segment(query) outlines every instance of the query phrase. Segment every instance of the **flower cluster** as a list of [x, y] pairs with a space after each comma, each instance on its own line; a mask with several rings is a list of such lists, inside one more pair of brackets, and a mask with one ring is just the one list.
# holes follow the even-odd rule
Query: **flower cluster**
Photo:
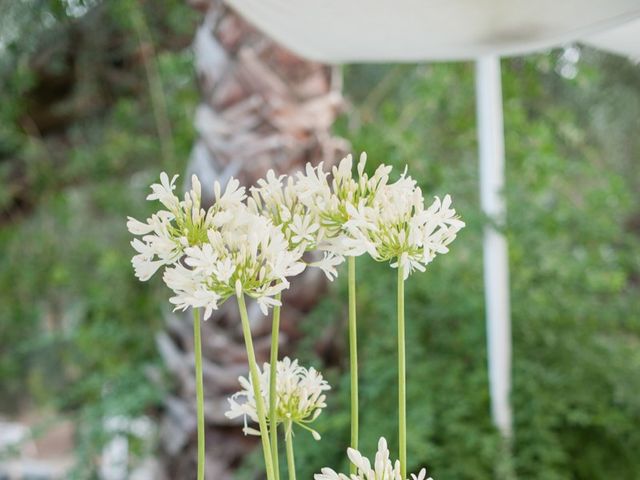
[[371, 178], [365, 173], [366, 154], [362, 153], [357, 168], [358, 178], [353, 178], [352, 173], [353, 158], [350, 154], [331, 170], [331, 182], [328, 178], [330, 174], [324, 170], [322, 162], [316, 168], [308, 164], [304, 173], [300, 172], [297, 177], [300, 188], [299, 200], [318, 218], [324, 234], [319, 243], [320, 249], [342, 256], [357, 256], [367, 253], [376, 253], [366, 233], [375, 227], [377, 198], [378, 194], [388, 183], [391, 167], [383, 165], [379, 166]]
[[[332, 468], [323, 468], [320, 474], [314, 474], [314, 480], [404, 480], [400, 472], [400, 462], [391, 463], [389, 452], [385, 438], [381, 437], [378, 443], [378, 450], [375, 456], [373, 467], [368, 459], [361, 455], [359, 451], [349, 448], [347, 454], [350, 461], [357, 469], [356, 473], [350, 476], [336, 473]], [[431, 480], [431, 477], [426, 479], [426, 469], [423, 468], [417, 475], [411, 473], [411, 480]]]
[[447, 194], [442, 201], [437, 196], [431, 205], [425, 209], [423, 196], [421, 190], [413, 179], [403, 174], [397, 182], [380, 191], [377, 200], [379, 206], [376, 227], [368, 232], [370, 240], [374, 246], [375, 252], [372, 257], [379, 261], [390, 261], [395, 268], [402, 266], [405, 279], [415, 270], [424, 271], [426, 266], [439, 254], [448, 252], [447, 246], [456, 238], [457, 232], [466, 225], [456, 215], [455, 210], [451, 208], [451, 197]]
[[[305, 196], [304, 190], [305, 186], [303, 182], [295, 182], [294, 177], [282, 175], [277, 177], [273, 170], [269, 170], [265, 178], [258, 180], [257, 185], [251, 188], [251, 196], [247, 202], [250, 209], [267, 217], [282, 230], [291, 250], [297, 252], [301, 257], [304, 252], [317, 250], [322, 239], [326, 237], [326, 233], [321, 224], [317, 209], [309, 207], [307, 203], [301, 201]], [[333, 280], [337, 275], [336, 267], [344, 262], [344, 257], [333, 252], [324, 251], [322, 259], [308, 264], [309, 266], [320, 268], [325, 274], [329, 280]]]
[[177, 309], [205, 308], [205, 319], [230, 295], [242, 292], [256, 299], [265, 315], [269, 306], [279, 304], [274, 297], [289, 286], [287, 278], [298, 274], [305, 268], [303, 253], [315, 250], [321, 251], [324, 257], [308, 265], [321, 268], [331, 281], [337, 276], [336, 267], [344, 261], [344, 256], [356, 256], [368, 253], [378, 261], [389, 261], [393, 267], [402, 266], [405, 278], [415, 270], [423, 271], [438, 253], [447, 253], [448, 245], [464, 225], [458, 218], [448, 195], [425, 208], [421, 190], [406, 172], [394, 183], [389, 182], [391, 167], [381, 164], [370, 178], [365, 171], [366, 154], [362, 154], [357, 166], [357, 177], [352, 174], [353, 158], [349, 155], [329, 172], [324, 170], [323, 164], [313, 167], [309, 164], [294, 177], [278, 176], [271, 170], [252, 189], [248, 199], [238, 181], [232, 178], [223, 193], [219, 182], [214, 184], [215, 204], [206, 210], [201, 205], [201, 186], [196, 176], [192, 176], [192, 187], [181, 201], [174, 193], [177, 175], [170, 179], [163, 171], [159, 183], [151, 185], [152, 192], [146, 199], [159, 201], [163, 207], [144, 222], [129, 217], [127, 227], [136, 237], [131, 243], [137, 253], [132, 260], [137, 278], [147, 281], [160, 267], [166, 267], [163, 278], [174, 293], [171, 301]]
[[251, 197], [247, 200], [252, 211], [263, 214], [272, 220], [274, 224], [281, 228], [286, 239], [294, 250], [300, 247], [304, 251], [315, 248], [320, 226], [304, 205], [298, 200], [298, 185], [294, 182], [294, 178], [285, 175], [277, 176], [273, 170], [269, 170], [264, 179], [258, 180], [257, 185], [251, 188]]
[[179, 309], [205, 308], [205, 319], [230, 295], [242, 292], [257, 299], [260, 308], [266, 315], [268, 306], [279, 303], [273, 297], [290, 286], [287, 277], [299, 274], [306, 267], [300, 260], [301, 253], [290, 249], [281, 230], [267, 218], [249, 209], [245, 203], [245, 190], [236, 179], [231, 179], [223, 193], [219, 182], [214, 183], [215, 203], [205, 211], [201, 205], [201, 186], [196, 176], [192, 176], [192, 188], [181, 201], [173, 192], [177, 175], [170, 179], [163, 171], [159, 184], [153, 184], [147, 200], [157, 200], [165, 207], [154, 214], [144, 223], [130, 217], [127, 226], [130, 232], [143, 237], [133, 239], [132, 245], [138, 253], [132, 260], [137, 278], [147, 280], [161, 267], [166, 267], [162, 278], [175, 295], [169, 300]]
[[256, 299], [262, 311], [266, 316], [268, 307], [280, 303], [273, 297], [289, 287], [288, 277], [301, 273], [305, 267], [296, 252], [290, 251], [281, 230], [276, 227], [265, 217], [252, 213], [248, 209], [238, 207], [228, 221], [220, 227], [208, 230], [206, 243], [186, 248], [183, 264], [179, 263], [166, 270], [163, 279], [176, 295], [169, 300], [179, 309], [185, 310], [190, 307], [205, 307], [204, 319], [208, 318], [214, 310], [218, 308], [218, 304], [234, 294], [245, 294]]
[[392, 267], [402, 266], [405, 278], [415, 270], [423, 271], [438, 253], [448, 253], [448, 246], [455, 238], [457, 233], [464, 225], [451, 207], [451, 199], [448, 194], [442, 201], [438, 198], [426, 209], [421, 190], [413, 179], [404, 173], [394, 184], [389, 182], [391, 167], [381, 164], [370, 178], [365, 172], [366, 155], [362, 153], [357, 168], [357, 179], [352, 176], [352, 157], [348, 156], [332, 169], [331, 180], [321, 164], [315, 168], [308, 165], [306, 171], [298, 174], [299, 192], [298, 199], [318, 221], [322, 234], [317, 242], [319, 248], [340, 256], [358, 256], [368, 252], [376, 261], [390, 261]]
[[[331, 388], [321, 374], [312, 367], [308, 369], [299, 365], [297, 360], [291, 360], [287, 357], [277, 362], [276, 375], [276, 415], [277, 423], [294, 423], [310, 431], [317, 441], [321, 436], [307, 425], [318, 418], [326, 404], [326, 397], [324, 392]], [[244, 434], [260, 435], [259, 431], [246, 425], [248, 418], [257, 424], [258, 418], [253, 386], [250, 380], [244, 377], [238, 377], [242, 389], [229, 398], [230, 408], [225, 414], [228, 418], [234, 419], [242, 416], [244, 420]], [[260, 375], [260, 389], [264, 399], [265, 405], [269, 405], [270, 365], [266, 362]], [[272, 418], [269, 411], [266, 418]]]
[[186, 248], [203, 244], [207, 241], [207, 233], [210, 228], [222, 226], [232, 218], [231, 212], [245, 199], [245, 190], [236, 179], [231, 179], [223, 194], [219, 182], [214, 183], [215, 204], [205, 212], [201, 205], [201, 185], [196, 175], [192, 176], [192, 189], [184, 195], [182, 202], [174, 193], [177, 174], [170, 181], [166, 172], [160, 174], [160, 183], [151, 185], [152, 193], [147, 196], [147, 200], [157, 200], [165, 207], [154, 214], [144, 222], [139, 221], [132, 217], [128, 217], [127, 228], [131, 233], [142, 238], [135, 238], [131, 243], [137, 254], [131, 259], [136, 275], [141, 281], [146, 281], [161, 267], [174, 264], [180, 260]]

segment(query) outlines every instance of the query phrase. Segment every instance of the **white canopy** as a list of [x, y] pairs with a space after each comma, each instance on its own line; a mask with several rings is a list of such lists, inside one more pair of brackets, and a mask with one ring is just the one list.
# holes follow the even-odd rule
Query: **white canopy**
[[228, 4], [264, 32], [303, 57], [331, 63], [376, 62], [408, 62], [430, 60], [469, 60], [489, 54], [504, 56], [521, 54], [584, 38], [613, 51], [640, 57], [640, 21], [617, 32], [591, 36], [640, 17], [640, 2], [636, 0], [345, 0], [225, 0]]
[[580, 40], [595, 47], [614, 53], [625, 56], [636, 62], [640, 62], [640, 19], [637, 19], [585, 38], [581, 38]]

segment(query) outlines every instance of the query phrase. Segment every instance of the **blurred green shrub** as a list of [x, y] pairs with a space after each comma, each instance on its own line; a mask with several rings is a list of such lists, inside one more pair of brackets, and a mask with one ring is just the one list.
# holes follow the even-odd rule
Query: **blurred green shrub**
[[[77, 52], [77, 75], [72, 84], [79, 91], [104, 92], [112, 79], [92, 75], [106, 54], [116, 54], [105, 50], [104, 38], [117, 38], [116, 46], [126, 53], [140, 50], [145, 42], [149, 61], [154, 61], [166, 104], [165, 118], [172, 126], [173, 158], [163, 160], [153, 106], [143, 63], [126, 65], [127, 87], [116, 91], [104, 106], [77, 113], [77, 119], [46, 135], [23, 129], [33, 85], [29, 62], [44, 38], [62, 36], [85, 19], [75, 19], [66, 2], [51, 0], [26, 8], [28, 1], [8, 7], [18, 31], [0, 52], [0, 83], [3, 87], [0, 111], [0, 305], [0, 412], [43, 406], [78, 419], [78, 467], [73, 478], [94, 478], [95, 459], [107, 437], [103, 428], [105, 415], [141, 415], [160, 405], [164, 386], [149, 381], [149, 371], [162, 372], [153, 337], [163, 324], [161, 312], [167, 307], [157, 281], [143, 285], [133, 277], [130, 259], [133, 252], [125, 224], [127, 214], [144, 218], [151, 212], [144, 201], [149, 185], [162, 168], [183, 172], [194, 137], [192, 117], [198, 95], [194, 85], [192, 56], [188, 47], [198, 15], [180, 0], [140, 3], [121, 0], [103, 3], [93, 44], [82, 43]], [[143, 18], [148, 31], [141, 40], [130, 17]], [[81, 7], [97, 2], [73, 2]]]
[[[640, 116], [640, 70], [623, 61], [584, 49], [576, 79], [566, 79], [554, 71], [563, 51], [503, 62], [508, 207], [514, 354], [512, 398], [516, 433], [510, 456], [491, 425], [486, 358], [481, 239], [483, 217], [479, 209], [472, 65], [384, 66], [354, 66], [346, 69], [346, 84], [357, 108], [345, 118], [340, 131], [352, 141], [355, 151], [368, 150], [371, 163], [388, 162], [401, 169], [406, 162], [428, 195], [449, 192], [467, 225], [447, 256], [438, 258], [426, 273], [413, 275], [407, 285], [409, 376], [409, 471], [425, 464], [435, 479], [519, 478], [524, 479], [636, 479], [640, 474], [640, 396], [640, 332], [640, 238], [637, 223], [639, 210], [640, 150], [637, 134]], [[374, 453], [377, 437], [383, 434], [396, 446], [396, 383], [395, 305], [395, 275], [386, 266], [363, 260], [358, 265], [361, 381], [361, 444], [365, 452]], [[336, 388], [329, 398], [330, 411], [318, 420], [325, 439], [322, 443], [299, 437], [299, 478], [309, 478], [323, 466], [347, 468], [344, 446], [348, 444], [348, 367], [342, 343], [343, 367], [328, 374]], [[306, 326], [309, 337], [299, 351], [304, 356], [330, 327], [345, 332], [346, 282], [341, 281]]]

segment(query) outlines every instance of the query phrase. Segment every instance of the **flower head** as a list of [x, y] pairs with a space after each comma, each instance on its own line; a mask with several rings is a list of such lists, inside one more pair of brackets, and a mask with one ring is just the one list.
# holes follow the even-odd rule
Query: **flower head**
[[201, 245], [207, 241], [207, 232], [211, 227], [223, 225], [233, 217], [233, 211], [241, 205], [245, 197], [244, 187], [240, 187], [238, 180], [231, 178], [223, 194], [220, 183], [214, 183], [215, 204], [205, 211], [201, 205], [201, 186], [196, 175], [192, 176], [192, 187], [181, 201], [174, 193], [177, 174], [170, 179], [164, 171], [160, 176], [160, 183], [151, 184], [152, 193], [147, 196], [147, 200], [160, 202], [164, 206], [144, 222], [128, 217], [127, 228], [131, 233], [142, 238], [135, 238], [131, 243], [137, 253], [132, 260], [136, 276], [142, 281], [146, 281], [162, 266], [176, 264], [183, 256], [186, 248]]
[[184, 249], [184, 265], [180, 263], [166, 269], [163, 279], [176, 295], [169, 300], [179, 309], [185, 310], [189, 307], [205, 307], [205, 320], [219, 304], [234, 294], [245, 294], [256, 299], [263, 313], [266, 314], [269, 306], [281, 304], [273, 297], [290, 286], [287, 277], [298, 275], [305, 268], [297, 253], [291, 251], [280, 229], [274, 226], [269, 219], [248, 210], [245, 205], [236, 207], [231, 216], [222, 225], [211, 227], [207, 232], [207, 241]]
[[429, 207], [425, 208], [422, 193], [414, 180], [405, 172], [398, 181], [381, 189], [376, 198], [378, 214], [376, 228], [367, 231], [371, 243], [375, 246], [372, 256], [378, 261], [392, 261], [392, 267], [403, 266], [405, 279], [415, 270], [423, 271], [436, 255], [449, 252], [447, 246], [456, 238], [457, 232], [466, 225], [459, 218], [451, 207], [451, 198], [448, 194], [441, 200], [437, 197]]
[[366, 154], [362, 153], [357, 168], [357, 178], [354, 178], [352, 172], [353, 160], [351, 154], [344, 158], [338, 165], [333, 167], [331, 173], [331, 181], [328, 180], [329, 172], [324, 171], [322, 162], [316, 168], [307, 163], [305, 173], [298, 173], [299, 198], [318, 218], [324, 235], [318, 248], [343, 256], [357, 256], [367, 252], [374, 254], [376, 249], [369, 239], [367, 232], [375, 228], [376, 210], [376, 195], [387, 184], [391, 167], [381, 164], [370, 178], [365, 171]]
[[201, 205], [201, 186], [196, 176], [192, 176], [192, 187], [181, 201], [173, 192], [177, 175], [171, 179], [163, 172], [158, 183], [151, 186], [152, 193], [146, 199], [159, 201], [164, 207], [144, 222], [129, 217], [127, 225], [130, 232], [141, 237], [133, 239], [132, 244], [137, 253], [132, 260], [137, 277], [147, 281], [159, 268], [166, 266], [162, 280], [176, 293], [170, 300], [178, 309], [205, 308], [205, 320], [225, 299], [234, 294], [246, 294], [256, 299], [265, 315], [269, 306], [280, 304], [273, 297], [290, 286], [287, 277], [297, 275], [306, 267], [300, 260], [300, 253], [291, 249], [282, 232], [267, 218], [250, 210], [245, 203], [245, 190], [236, 179], [231, 179], [224, 190], [217, 181], [213, 186], [215, 202], [207, 211]]
[[[330, 390], [330, 386], [318, 371], [313, 368], [308, 369], [299, 365], [297, 360], [291, 360], [287, 357], [277, 363], [276, 390], [276, 417], [278, 423], [294, 423], [311, 432], [316, 440], [321, 436], [307, 425], [312, 422], [320, 415], [322, 410], [326, 405], [325, 391]], [[254, 392], [251, 380], [239, 376], [239, 381], [243, 389], [229, 398], [230, 408], [225, 414], [228, 418], [244, 417], [245, 424], [244, 429], [245, 434], [261, 434], [258, 430], [247, 426], [247, 419], [258, 422]], [[264, 400], [265, 405], [269, 405], [269, 395], [270, 365], [266, 362], [260, 375], [260, 387]]]
[[[399, 461], [391, 462], [388, 448], [385, 438], [381, 437], [378, 443], [378, 450], [375, 456], [373, 465], [357, 450], [349, 448], [347, 452], [349, 460], [356, 468], [356, 474], [348, 475], [336, 473], [332, 468], [323, 468], [320, 474], [314, 474], [314, 480], [403, 480], [401, 474]], [[426, 474], [424, 467], [417, 475], [411, 474], [411, 480], [425, 480]], [[427, 480], [433, 480], [430, 476]]]
[[[326, 236], [324, 229], [321, 225], [317, 209], [309, 207], [307, 203], [301, 201], [300, 194], [302, 185], [295, 182], [293, 177], [282, 175], [277, 177], [273, 170], [269, 170], [265, 178], [258, 180], [257, 185], [251, 188], [251, 196], [247, 202], [250, 209], [255, 212], [265, 216], [281, 229], [289, 245], [290, 250], [299, 254], [301, 258], [305, 252], [316, 250], [320, 241]], [[309, 263], [309, 266], [320, 268], [331, 281], [337, 276], [336, 266], [344, 261], [344, 257], [326, 251], [324, 256], [321, 260]]]

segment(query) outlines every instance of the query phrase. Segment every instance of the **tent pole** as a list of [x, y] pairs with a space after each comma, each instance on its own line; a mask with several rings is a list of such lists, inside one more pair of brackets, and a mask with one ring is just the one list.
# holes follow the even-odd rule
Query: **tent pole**
[[480, 161], [480, 189], [482, 210], [491, 222], [484, 227], [484, 275], [490, 392], [491, 396], [491, 411], [494, 424], [506, 439], [512, 436], [512, 415], [510, 401], [511, 379], [511, 332], [509, 290], [508, 247], [506, 238], [498, 229], [505, 224], [506, 206], [502, 193], [505, 183], [504, 135], [502, 101], [500, 59], [496, 56], [486, 56], [476, 60], [476, 95], [479, 153]]

